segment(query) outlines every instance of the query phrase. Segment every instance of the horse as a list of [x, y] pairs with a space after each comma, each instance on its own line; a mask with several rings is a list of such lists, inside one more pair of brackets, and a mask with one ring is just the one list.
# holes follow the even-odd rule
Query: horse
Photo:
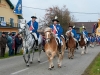
[[53, 33], [51, 28], [47, 27], [47, 29], [46, 27], [44, 32], [45, 36], [45, 41], [46, 39], [45, 43], [45, 47], [44, 47], [46, 55], [47, 55], [49, 62], [49, 70], [52, 70], [54, 67], [53, 60], [56, 55], [57, 55], [58, 59], [58, 68], [61, 68], [62, 64], [63, 56], [64, 56], [64, 52], [66, 47], [65, 42], [65, 40], [61, 37], [63, 44], [63, 46], [61, 46], [61, 53], [59, 52], [58, 45], [56, 38], [54, 33]]
[[73, 35], [71, 31], [67, 31], [69, 32], [66, 32], [66, 35], [68, 39], [67, 41], [68, 53], [68, 57], [69, 59], [73, 59], [74, 55], [74, 52], [76, 48], [76, 42], [72, 36]]
[[[87, 52], [87, 48], [88, 44], [85, 42], [85, 36], [86, 35], [82, 34], [80, 35], [79, 44], [80, 48], [81, 46], [82, 51], [81, 54], [85, 54], [84, 53], [86, 54]], [[82, 48], [83, 48], [84, 49], [82, 49]]]
[[[22, 34], [22, 39], [23, 39], [23, 57], [27, 67], [29, 67], [31, 63], [32, 64], [33, 63], [34, 52], [35, 52], [35, 39], [34, 39], [34, 36], [30, 33], [29, 26], [26, 23], [20, 23], [20, 31], [19, 31], [19, 34]], [[38, 52], [39, 52], [38, 62], [40, 62], [40, 55], [42, 50], [42, 36], [41, 35], [39, 35], [38, 44], [39, 45], [38, 51], [39, 50]], [[26, 55], [28, 50], [28, 58], [26, 59]], [[31, 53], [31, 52], [33, 52]], [[32, 54], [32, 55], [31, 55]]]

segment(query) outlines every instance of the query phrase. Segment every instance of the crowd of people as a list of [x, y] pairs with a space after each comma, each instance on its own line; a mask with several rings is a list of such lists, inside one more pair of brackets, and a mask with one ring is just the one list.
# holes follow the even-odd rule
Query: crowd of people
[[10, 33], [9, 32], [7, 37], [4, 31], [0, 37], [0, 57], [4, 57], [5, 55], [6, 48], [8, 47], [9, 51], [8, 49], [8, 55], [11, 56], [19, 54], [22, 46], [22, 39], [20, 34], [14, 35], [16, 34]]
[[100, 36], [96, 35], [98, 36], [89, 35], [88, 37], [90, 44], [91, 47], [94, 47], [96, 45], [100, 45]]

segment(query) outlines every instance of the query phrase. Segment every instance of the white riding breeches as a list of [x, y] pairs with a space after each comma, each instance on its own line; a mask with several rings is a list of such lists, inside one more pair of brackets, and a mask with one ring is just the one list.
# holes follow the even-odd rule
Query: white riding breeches
[[55, 36], [58, 40], [61, 45], [63, 45], [63, 44], [62, 40], [57, 36], [59, 35], [55, 35]]
[[75, 37], [74, 40], [78, 43], [77, 39]]
[[37, 39], [38, 41], [37, 34], [36, 33], [32, 33], [34, 36], [36, 41]]

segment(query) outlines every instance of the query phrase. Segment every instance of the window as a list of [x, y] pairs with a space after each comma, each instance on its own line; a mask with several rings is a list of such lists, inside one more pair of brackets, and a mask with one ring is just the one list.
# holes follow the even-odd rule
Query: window
[[0, 17], [0, 21], [4, 21], [4, 17]]
[[14, 19], [12, 18], [10, 18], [10, 23], [13, 28], [14, 26]]

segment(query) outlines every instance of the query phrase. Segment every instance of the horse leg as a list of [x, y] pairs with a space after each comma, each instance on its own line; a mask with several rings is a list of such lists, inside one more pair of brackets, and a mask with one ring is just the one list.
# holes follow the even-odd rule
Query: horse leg
[[85, 48], [85, 54], [89, 53], [88, 52], [86, 45]]
[[72, 49], [68, 48], [68, 56], [69, 60], [71, 56], [71, 50]]
[[85, 47], [83, 45], [81, 54], [83, 55], [84, 53]]
[[72, 54], [71, 59], [73, 59], [74, 55], [74, 48], [72, 48]]
[[42, 49], [42, 45], [39, 46], [40, 50], [39, 48], [39, 54], [38, 61], [40, 64], [40, 57]]
[[52, 60], [52, 56], [48, 58], [49, 60], [49, 70], [52, 70], [52, 63], [53, 65]]
[[28, 48], [28, 57], [27, 66], [28, 68], [30, 64], [29, 60], [30, 62], [30, 49], [32, 48]]
[[[32, 49], [32, 57], [30, 57], [30, 63], [32, 64], [33, 63], [34, 53], [34, 49]], [[31, 55], [31, 54], [30, 53], [30, 55]]]
[[26, 49], [24, 47], [23, 50], [23, 57], [26, 64], [27, 64], [26, 58], [25, 57], [26, 53]]
[[51, 68], [54, 68], [53, 59], [56, 54], [54, 53], [52, 53], [51, 62]]

